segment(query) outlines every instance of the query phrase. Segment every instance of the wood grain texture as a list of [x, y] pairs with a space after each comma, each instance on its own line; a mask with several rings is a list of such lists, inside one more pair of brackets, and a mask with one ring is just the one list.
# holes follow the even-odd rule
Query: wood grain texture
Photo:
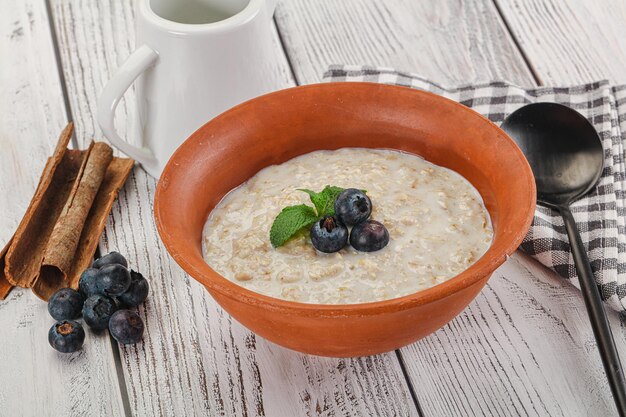
[[495, 0], [504, 17], [542, 84], [562, 84], [581, 83], [599, 79], [608, 79], [616, 83], [626, 83], [626, 2], [619, 0], [590, 1], [582, 0]]
[[[332, 416], [404, 416], [417, 414], [396, 356], [392, 354], [353, 360], [328, 359], [302, 355], [276, 346], [251, 334], [221, 310], [200, 285], [184, 273], [168, 255], [158, 238], [152, 215], [155, 181], [137, 167], [131, 176], [112, 211], [101, 244], [101, 251], [119, 250], [127, 256], [132, 267], [137, 267], [151, 282], [151, 295], [146, 304], [139, 309], [147, 324], [143, 344], [120, 348], [131, 413], [138, 416], [194, 415], [281, 416], [317, 415]], [[105, 2], [57, 0], [52, 3], [55, 23], [59, 34], [62, 62], [69, 89], [73, 113], [78, 127], [78, 140], [82, 143], [92, 136], [102, 137], [94, 121], [95, 105], [100, 90], [113, 71], [133, 51], [133, 15], [130, 1], [111, 1]], [[118, 107], [117, 123], [122, 136], [138, 139], [132, 127], [136, 116], [131, 105]], [[276, 37], [276, 73], [285, 87], [293, 84], [288, 66]]]
[[318, 82], [329, 64], [349, 64], [376, 65], [418, 71], [421, 75], [450, 84], [505, 78], [513, 82], [526, 85], [532, 83], [523, 61], [512, 42], [491, 1], [436, 1], [392, 0], [383, 1], [361, 0], [338, 1], [334, 0], [289, 0], [280, 3], [276, 13], [276, 20], [297, 78], [300, 83]]
[[[431, 336], [400, 351], [425, 416], [529, 415], [600, 416], [612, 415], [614, 408], [582, 299], [578, 291], [522, 254], [517, 254], [496, 272], [483, 292], [460, 316]], [[277, 23], [296, 74], [307, 82], [317, 81], [330, 63], [378, 64], [418, 73], [445, 84], [466, 83], [481, 79], [505, 79], [523, 85], [535, 85], [532, 75], [508, 35], [494, 5], [486, 2], [438, 2], [436, 7], [427, 2], [386, 1], [384, 7], [380, 3], [353, 0], [340, 2], [310, 2], [304, 0], [280, 3], [277, 15]], [[610, 311], [610, 320], [622, 355], [626, 355], [626, 334], [616, 314]], [[551, 83], [568, 83], [570, 78], [552, 79]], [[555, 58], [552, 66], [559, 67]], [[553, 26], [560, 27], [557, 20]]]
[[[494, 273], [487, 286], [478, 297], [461, 315], [433, 335], [402, 350], [412, 378], [428, 376], [437, 383], [416, 387], [418, 397], [424, 405], [426, 416], [473, 416], [496, 415], [545, 416], [607, 416], [615, 413], [612, 399], [579, 291], [522, 253], [516, 255]], [[626, 353], [626, 335], [617, 315], [610, 311], [610, 319], [620, 353]]]
[[[0, 247], [11, 237], [27, 207], [47, 158], [52, 152], [58, 136], [67, 120], [44, 0], [19, 1], [1, 0], [0, 8], [0, 51], [3, 58], [0, 67], [0, 210]], [[0, 302], [0, 328], [2, 345], [0, 349], [0, 416], [46, 416], [123, 415], [121, 397], [109, 337], [88, 332], [84, 349], [74, 354], [59, 354], [50, 347], [47, 340], [47, 333], [54, 321], [47, 313], [46, 304], [37, 298], [29, 290], [15, 289], [5, 301]]]

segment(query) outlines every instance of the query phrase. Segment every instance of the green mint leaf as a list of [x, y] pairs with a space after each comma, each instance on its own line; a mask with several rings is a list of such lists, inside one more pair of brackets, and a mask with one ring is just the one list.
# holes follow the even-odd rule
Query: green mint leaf
[[308, 189], [297, 189], [306, 193], [307, 193], [315, 207], [318, 217], [330, 216], [334, 215], [334, 203], [337, 197], [344, 189], [340, 187], [327, 185], [321, 192], [317, 193]]
[[311, 200], [315, 207], [317, 213], [318, 211], [319, 213], [319, 208], [316, 202], [318, 200], [318, 196], [319, 194], [309, 189], [298, 189], [296, 190], [304, 192], [308, 194]]
[[324, 189], [320, 194], [324, 195], [326, 199], [325, 204], [321, 211], [321, 216], [331, 216], [335, 214], [334, 209], [334, 204], [337, 197], [344, 189], [340, 187], [332, 186], [327, 185]]
[[273, 247], [278, 247], [283, 245], [299, 231], [305, 227], [311, 226], [314, 222], [318, 220], [315, 210], [311, 207], [304, 204], [291, 206], [286, 207], [278, 214], [273, 223], [270, 230], [270, 241]]

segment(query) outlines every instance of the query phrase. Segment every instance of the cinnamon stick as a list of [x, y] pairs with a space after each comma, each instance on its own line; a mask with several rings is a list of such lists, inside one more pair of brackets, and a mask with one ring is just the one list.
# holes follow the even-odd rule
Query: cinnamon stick
[[103, 230], [114, 202], [120, 190], [124, 185], [134, 165], [134, 160], [126, 158], [114, 158], [109, 166], [84, 227], [79, 244], [79, 249], [76, 254], [72, 267], [69, 274], [70, 287], [77, 289], [80, 276], [84, 270], [88, 268], [91, 264]]
[[74, 127], [70, 123], [62, 133], [53, 155], [49, 159], [44, 169], [37, 189], [29, 207], [12, 240], [0, 254], [0, 299], [4, 298], [12, 286], [32, 287], [35, 294], [46, 301], [58, 288], [67, 287], [77, 288], [80, 275], [91, 263], [114, 200], [132, 170], [134, 163], [132, 159], [113, 157], [111, 147], [101, 142], [92, 143], [88, 149], [83, 151], [66, 149]]
[[73, 132], [73, 124], [71, 123], [62, 131], [53, 155], [49, 159], [40, 178], [39, 185], [23, 218], [19, 225], [6, 256], [5, 275], [8, 282], [15, 286], [32, 287], [39, 273], [40, 266], [47, 243], [47, 238], [51, 232], [71, 190], [73, 182], [83, 159], [83, 154], [79, 151], [68, 151], [67, 147]]
[[[79, 241], [70, 266], [65, 272], [67, 277], [63, 285], [76, 289], [81, 275], [91, 264], [107, 219], [117, 195], [124, 184], [134, 165], [134, 160], [125, 158], [113, 158], [108, 167], [92, 206], [85, 221]], [[33, 287], [33, 292], [41, 298], [47, 299], [45, 292], [39, 289], [45, 286], [40, 286], [39, 281], [45, 279], [43, 272]], [[54, 288], [53, 292], [59, 288]]]
[[112, 149], [104, 143], [96, 143], [92, 142], [85, 155], [81, 166], [70, 193], [48, 240], [38, 277], [34, 286], [35, 293], [43, 298], [48, 298], [59, 288], [67, 285], [67, 274], [71, 269], [72, 263], [85, 222], [112, 158]]

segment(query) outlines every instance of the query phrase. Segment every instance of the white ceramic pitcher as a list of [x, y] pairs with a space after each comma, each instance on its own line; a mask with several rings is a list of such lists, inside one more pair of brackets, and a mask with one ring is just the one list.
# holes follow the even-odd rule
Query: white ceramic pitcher
[[[138, 47], [118, 70], [104, 88], [98, 103], [97, 116], [104, 135], [115, 146], [140, 163], [149, 174], [158, 178], [168, 159], [179, 145], [194, 131], [213, 117], [236, 104], [277, 88], [277, 68], [273, 53], [271, 22], [276, 0], [139, 0], [136, 22]], [[143, 145], [139, 147], [131, 145], [118, 135], [114, 126], [115, 110], [122, 96], [135, 80], [137, 80], [137, 100]]]

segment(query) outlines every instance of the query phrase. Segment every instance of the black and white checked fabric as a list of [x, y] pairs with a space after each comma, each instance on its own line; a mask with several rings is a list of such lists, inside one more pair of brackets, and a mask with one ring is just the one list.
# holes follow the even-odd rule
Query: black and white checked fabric
[[[527, 89], [505, 82], [498, 81], [454, 87], [443, 86], [411, 73], [399, 72], [389, 68], [358, 66], [331, 66], [324, 76], [325, 81], [364, 81], [405, 86], [432, 92], [454, 100], [473, 109], [499, 125], [509, 113], [526, 104], [536, 102], [555, 102], [570, 106], [582, 114], [594, 125], [602, 140], [605, 152], [605, 167], [601, 180], [594, 191], [573, 205], [572, 210], [590, 259], [596, 280], [601, 290], [602, 297], [608, 305], [619, 311], [626, 310], [626, 156], [625, 152], [626, 130], [626, 86], [612, 86], [606, 81], [599, 81], [587, 84], [562, 87], [546, 87]], [[524, 251], [568, 280], [578, 287], [578, 281], [564, 225], [560, 215], [548, 208], [537, 206], [533, 223], [521, 246]]]

